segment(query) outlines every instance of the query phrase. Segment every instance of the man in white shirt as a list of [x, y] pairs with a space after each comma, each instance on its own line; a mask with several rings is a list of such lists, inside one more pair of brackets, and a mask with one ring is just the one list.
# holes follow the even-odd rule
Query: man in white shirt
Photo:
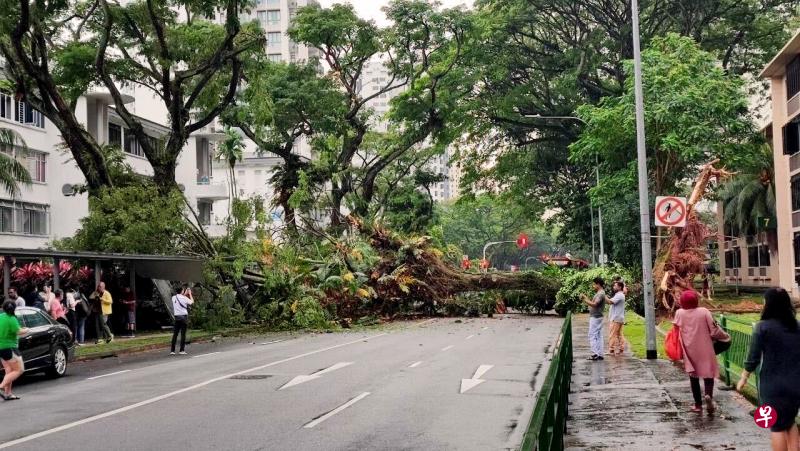
[[171, 355], [175, 355], [176, 345], [178, 334], [180, 333], [181, 339], [180, 343], [179, 354], [186, 355], [185, 349], [186, 335], [188, 324], [188, 307], [194, 303], [191, 291], [188, 285], [184, 285], [179, 293], [172, 297], [173, 310], [175, 321], [173, 329], [173, 334], [171, 344]]
[[609, 312], [609, 322], [610, 326], [609, 341], [609, 355], [623, 355], [625, 344], [622, 330], [624, 323], [625, 299], [625, 286], [623, 280], [616, 280], [613, 285], [614, 296], [610, 298], [606, 298], [607, 303], [611, 305]]

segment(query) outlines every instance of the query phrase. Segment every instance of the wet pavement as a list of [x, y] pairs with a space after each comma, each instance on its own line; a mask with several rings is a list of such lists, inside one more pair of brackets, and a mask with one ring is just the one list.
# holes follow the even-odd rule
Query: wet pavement
[[[589, 361], [585, 359], [590, 355], [587, 337], [589, 316], [581, 315], [573, 318], [574, 363], [565, 449], [573, 450], [769, 450], [769, 432], [757, 427], [749, 413], [753, 406], [735, 391], [725, 389], [724, 384], [718, 380], [715, 389], [716, 413], [712, 416], [689, 412], [693, 402], [688, 379], [682, 368], [666, 360], [648, 361], [634, 357], [628, 350], [624, 356], [606, 356], [604, 361]], [[604, 327], [603, 332], [607, 339], [608, 328]]]

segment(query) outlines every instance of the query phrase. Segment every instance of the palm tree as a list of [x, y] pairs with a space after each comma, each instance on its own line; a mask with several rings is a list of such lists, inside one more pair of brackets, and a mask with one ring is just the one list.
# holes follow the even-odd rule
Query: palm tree
[[229, 170], [229, 184], [231, 200], [228, 205], [229, 213], [230, 214], [232, 201], [237, 198], [235, 173], [234, 169], [236, 164], [243, 160], [243, 149], [244, 149], [242, 136], [237, 132], [229, 127], [226, 127], [224, 132], [226, 137], [219, 146], [217, 155], [217, 159], [226, 162]]
[[720, 193], [720, 197], [723, 204], [725, 224], [730, 224], [739, 230], [740, 234], [748, 235], [761, 232], [767, 229], [774, 229], [776, 218], [776, 204], [774, 180], [774, 163], [772, 149], [768, 146], [764, 145], [758, 155], [755, 164], [735, 176], [724, 185]]
[[27, 186], [31, 184], [31, 177], [26, 167], [13, 156], [15, 148], [24, 155], [28, 153], [27, 145], [19, 134], [13, 130], [6, 128], [0, 128], [0, 187], [4, 188], [12, 197], [16, 197], [20, 191], [20, 184]]

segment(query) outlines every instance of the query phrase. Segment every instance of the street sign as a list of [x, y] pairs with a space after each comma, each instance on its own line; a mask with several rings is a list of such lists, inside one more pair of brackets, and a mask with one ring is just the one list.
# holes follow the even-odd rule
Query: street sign
[[520, 233], [516, 241], [517, 246], [520, 250], [523, 249], [527, 248], [529, 243], [529, 239], [527, 235], [524, 233]]
[[685, 197], [664, 196], [660, 196], [656, 198], [655, 211], [655, 222], [656, 226], [667, 227], [684, 227], [686, 223], [687, 211], [687, 202]]

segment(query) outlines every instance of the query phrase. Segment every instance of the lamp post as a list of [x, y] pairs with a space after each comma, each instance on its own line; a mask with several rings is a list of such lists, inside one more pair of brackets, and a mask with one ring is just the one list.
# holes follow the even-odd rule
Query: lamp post
[[[601, 266], [605, 265], [606, 261], [606, 257], [604, 249], [603, 221], [602, 216], [602, 211], [599, 206], [597, 209], [599, 232], [599, 242], [600, 252], [598, 260]], [[542, 119], [565, 120], [574, 120], [586, 125], [586, 122], [581, 118], [574, 116], [543, 116], [539, 114], [533, 115], [522, 115], [527, 118]], [[596, 164], [595, 168], [596, 184], [598, 187], [600, 182], [599, 171], [599, 161], [596, 154]], [[594, 248], [594, 238], [592, 238], [592, 243]], [[594, 229], [592, 226], [592, 233], [594, 233]], [[594, 258], [594, 249], [593, 251], [593, 260]], [[592, 221], [593, 219], [593, 212], [592, 214]]]
[[634, 61], [637, 150], [637, 163], [640, 217], [640, 226], [642, 254], [643, 282], [646, 328], [646, 359], [657, 359], [655, 320], [655, 314], [652, 273], [652, 262], [650, 236], [649, 200], [646, 153], [642, 76], [642, 67], [640, 43], [638, 0], [631, 0], [631, 9]]

